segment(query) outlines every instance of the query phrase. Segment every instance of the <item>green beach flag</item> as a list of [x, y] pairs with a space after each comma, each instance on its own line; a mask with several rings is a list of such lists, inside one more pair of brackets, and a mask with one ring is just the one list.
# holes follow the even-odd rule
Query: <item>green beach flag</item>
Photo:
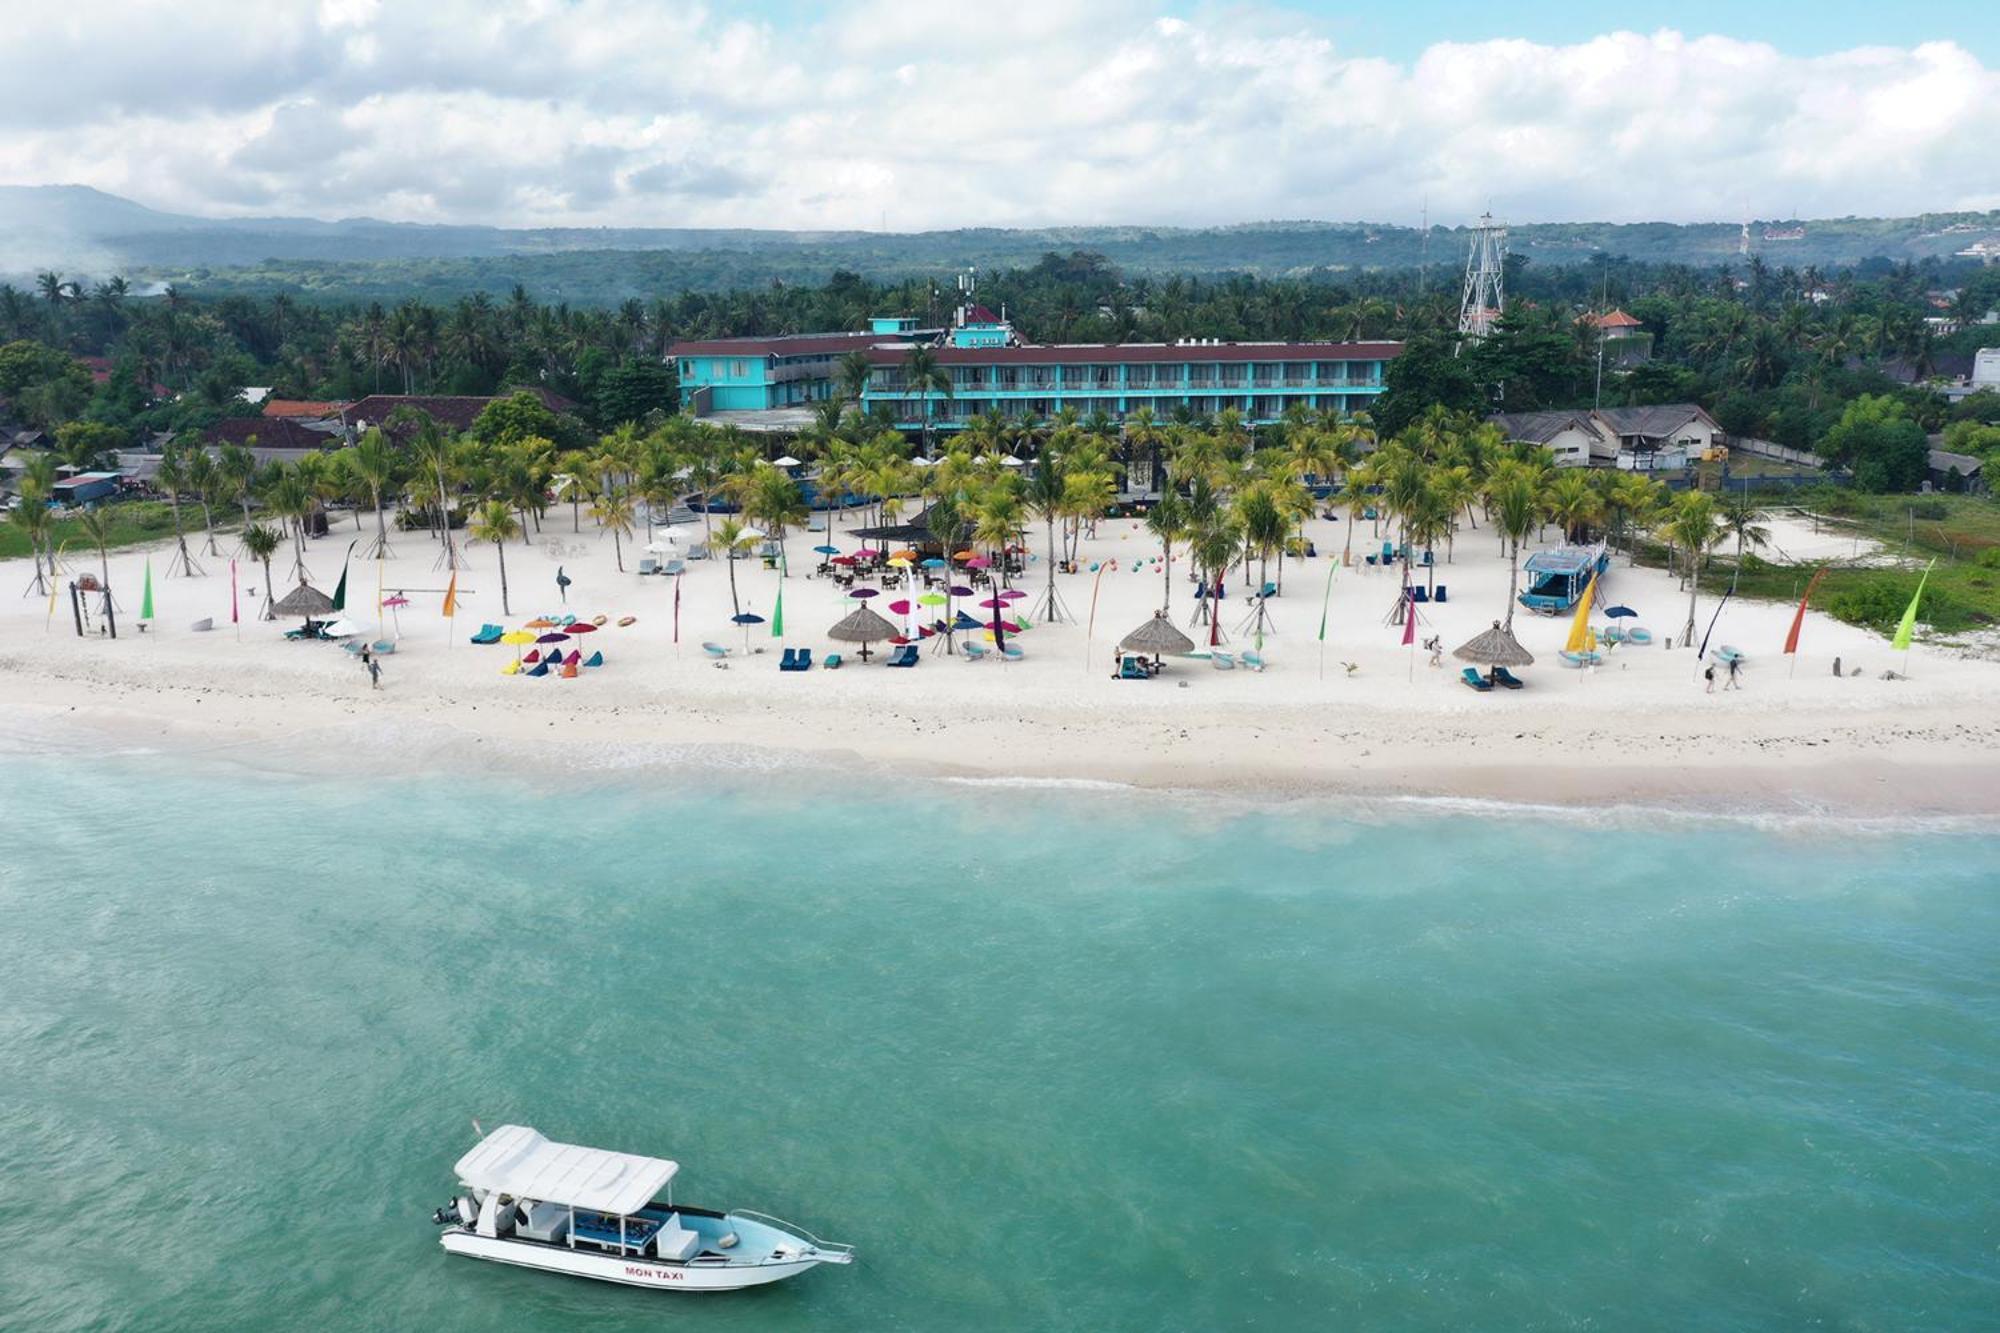
[[1935, 565], [1935, 556], [1920, 577], [1919, 585], [1903, 615], [1892, 641], [1892, 646], [1894, 650], [1907, 652], [1911, 646], [1911, 638], [1918, 612], [1920, 602], [1929, 573]]
[[771, 637], [782, 639], [784, 632], [783, 591], [782, 584], [777, 597], [771, 622]]
[[343, 558], [343, 567], [341, 576], [331, 600], [331, 609], [335, 612], [343, 612], [345, 608], [348, 574], [348, 561], [355, 543], [351, 542]]
[[155, 618], [152, 572], [150, 558], [148, 556], [145, 568], [145, 577], [140, 620], [151, 620]]

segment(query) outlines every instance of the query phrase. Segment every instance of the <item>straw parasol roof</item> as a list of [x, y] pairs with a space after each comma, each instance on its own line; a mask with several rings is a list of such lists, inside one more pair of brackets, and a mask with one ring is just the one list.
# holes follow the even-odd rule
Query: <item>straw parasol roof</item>
[[1491, 628], [1454, 650], [1454, 657], [1477, 665], [1513, 667], [1533, 665], [1534, 658], [1496, 619]]
[[895, 625], [864, 606], [844, 618], [829, 629], [829, 637], [843, 642], [864, 644], [889, 639], [900, 632]]
[[307, 617], [328, 614], [333, 610], [332, 600], [328, 595], [306, 583], [302, 582], [299, 586], [274, 605], [272, 614], [286, 616], [296, 615]]
[[1163, 615], [1156, 613], [1149, 621], [1126, 636], [1118, 645], [1118, 650], [1160, 656], [1185, 654], [1194, 650], [1195, 644]]

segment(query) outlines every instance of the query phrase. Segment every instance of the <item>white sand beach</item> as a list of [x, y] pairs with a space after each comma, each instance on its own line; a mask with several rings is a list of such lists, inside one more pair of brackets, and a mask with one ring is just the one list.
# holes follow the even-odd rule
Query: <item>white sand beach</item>
[[[1321, 557], [1287, 563], [1263, 651], [1268, 671], [1218, 671], [1204, 658], [1175, 658], [1151, 681], [1113, 680], [1113, 645], [1162, 603], [1159, 545], [1132, 521], [1105, 521], [1082, 548], [1084, 571], [1056, 579], [1073, 621], [1031, 620], [1018, 662], [946, 656], [928, 641], [913, 671], [864, 662], [824, 632], [859, 603], [812, 570], [821, 534], [792, 534], [783, 645], [846, 655], [843, 669], [784, 674], [769, 626], [733, 627], [726, 562], [693, 561], [680, 583], [679, 643], [674, 638], [674, 580], [637, 574], [643, 530], [616, 571], [611, 540], [556, 509], [535, 541], [505, 553], [514, 614], [503, 616], [495, 550], [472, 545], [455, 624], [439, 614], [446, 577], [435, 542], [420, 533], [396, 535], [380, 586], [412, 601], [380, 626], [397, 644], [377, 692], [356, 660], [333, 643], [285, 641], [298, 620], [260, 621], [262, 569], [239, 563], [244, 621], [232, 627], [227, 533], [200, 577], [165, 577], [171, 544], [112, 555], [121, 636], [77, 636], [68, 597], [21, 596], [32, 576], [27, 560], [0, 563], [0, 675], [13, 724], [88, 738], [208, 746], [395, 729], [414, 738], [527, 743], [556, 739], [569, 758], [642, 763], [649, 748], [730, 744], [967, 777], [1101, 780], [1155, 787], [1419, 794], [1536, 801], [1887, 813], [1985, 814], [2000, 810], [2000, 662], [1921, 644], [1904, 659], [1880, 636], [1810, 613], [1796, 663], [1779, 655], [1793, 607], [1731, 600], [1712, 637], [1749, 655], [1740, 690], [1706, 693], [1694, 652], [1661, 646], [1686, 618], [1687, 598], [1670, 575], [1614, 562], [1603, 597], [1636, 609], [1657, 642], [1612, 648], [1595, 671], [1558, 664], [1569, 622], [1518, 613], [1513, 628], [1538, 661], [1519, 672], [1527, 688], [1479, 694], [1463, 685], [1450, 650], [1504, 615], [1508, 564], [1487, 532], [1466, 533], [1436, 574], [1450, 600], [1426, 607], [1419, 638], [1440, 635], [1447, 652], [1439, 670], [1387, 623], [1399, 575], [1360, 563], [1335, 574], [1324, 651], [1317, 637], [1330, 556], [1337, 563], [1344, 523], [1316, 520], [1307, 529]], [[517, 649], [466, 642], [481, 624], [563, 612], [610, 621], [579, 645], [607, 663], [571, 680], [502, 675]], [[307, 553], [316, 586], [332, 591], [349, 541], [373, 534], [373, 517], [344, 515]], [[750, 558], [735, 564], [744, 608], [770, 617], [781, 577]], [[1848, 559], [1853, 542], [1779, 521], [1773, 544]], [[350, 570], [349, 615], [373, 624], [378, 568], [357, 557]], [[1222, 621], [1225, 651], [1247, 648], [1249, 604], [1239, 570]], [[1174, 561], [1173, 621], [1205, 645], [1183, 559]], [[149, 554], [158, 616], [143, 635], [136, 623]], [[1038, 557], [1017, 580], [1032, 609], [1048, 578]], [[97, 570], [96, 556], [70, 550], [71, 575]], [[725, 670], [703, 653], [704, 640], [733, 648]], [[272, 562], [281, 592], [288, 589], [289, 549]], [[671, 530], [683, 546], [701, 540], [700, 523]], [[1700, 596], [1701, 625], [1714, 613], [1719, 586]], [[573, 581], [564, 605], [553, 578], [559, 562]], [[854, 549], [840, 520], [832, 544]]]

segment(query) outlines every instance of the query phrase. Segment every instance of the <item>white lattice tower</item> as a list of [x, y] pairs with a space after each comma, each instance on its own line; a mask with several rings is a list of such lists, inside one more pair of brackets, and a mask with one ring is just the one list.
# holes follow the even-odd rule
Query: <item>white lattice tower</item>
[[1494, 223], [1491, 213], [1483, 215], [1472, 239], [1466, 269], [1458, 328], [1462, 338], [1480, 339], [1490, 332], [1504, 310], [1503, 268], [1505, 253], [1506, 229]]

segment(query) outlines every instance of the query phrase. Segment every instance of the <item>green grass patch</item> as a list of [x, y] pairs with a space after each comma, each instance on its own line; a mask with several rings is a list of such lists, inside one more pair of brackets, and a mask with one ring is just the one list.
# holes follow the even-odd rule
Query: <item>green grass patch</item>
[[[106, 506], [104, 512], [110, 519], [110, 548], [114, 549], [172, 538], [173, 524], [170, 505], [156, 501], [122, 501]], [[53, 540], [60, 549], [67, 542], [69, 556], [95, 551], [94, 544], [85, 536], [78, 519], [72, 517], [56, 520], [53, 529]], [[0, 558], [25, 558], [31, 553], [26, 530], [10, 519], [0, 525]], [[183, 527], [192, 537], [200, 533], [200, 510], [183, 507]]]

